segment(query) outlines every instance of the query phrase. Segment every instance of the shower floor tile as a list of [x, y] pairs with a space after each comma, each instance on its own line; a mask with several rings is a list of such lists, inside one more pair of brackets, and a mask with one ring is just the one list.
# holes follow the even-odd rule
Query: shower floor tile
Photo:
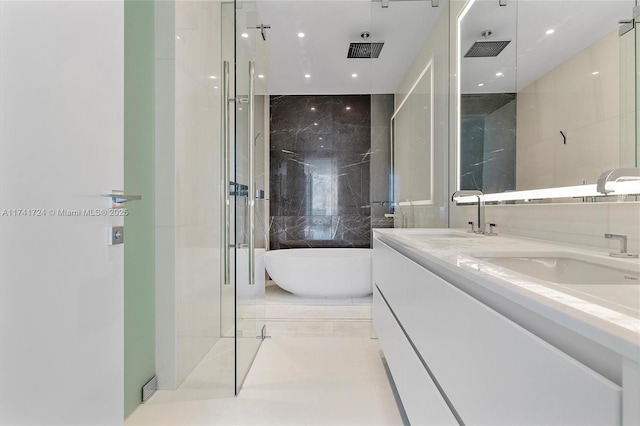
[[[192, 388], [175, 391], [159, 391], [145, 404], [140, 406], [126, 421], [126, 426], [141, 425], [368, 425], [400, 425], [404, 422], [392, 388], [386, 373], [378, 341], [369, 338], [307, 337], [276, 337], [264, 341], [238, 397], [222, 398], [203, 398], [202, 392]], [[200, 377], [202, 381], [212, 380], [210, 377]]]

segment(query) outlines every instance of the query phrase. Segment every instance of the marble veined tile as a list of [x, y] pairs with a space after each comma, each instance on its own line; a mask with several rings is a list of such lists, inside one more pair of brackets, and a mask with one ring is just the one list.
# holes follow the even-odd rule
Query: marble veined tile
[[273, 217], [271, 223], [271, 248], [326, 247], [361, 247], [370, 245], [369, 233], [339, 231], [338, 238], [335, 217], [341, 215], [370, 216], [371, 100], [370, 95], [344, 95], [308, 96], [271, 96], [270, 147], [270, 213]]

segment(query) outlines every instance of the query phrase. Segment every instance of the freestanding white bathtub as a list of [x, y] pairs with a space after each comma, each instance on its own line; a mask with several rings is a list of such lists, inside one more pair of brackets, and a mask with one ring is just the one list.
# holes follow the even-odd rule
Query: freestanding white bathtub
[[372, 294], [371, 265], [371, 249], [341, 248], [306, 248], [304, 249], [285, 249], [268, 251], [265, 255], [265, 265], [268, 273], [278, 286], [298, 296], [335, 298], [340, 297], [362, 297]]

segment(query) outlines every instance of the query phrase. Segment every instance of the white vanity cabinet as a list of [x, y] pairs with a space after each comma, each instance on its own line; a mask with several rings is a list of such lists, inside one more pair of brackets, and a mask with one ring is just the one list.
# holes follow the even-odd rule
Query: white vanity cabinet
[[433, 273], [375, 238], [373, 260], [374, 300], [373, 311], [374, 326], [411, 424], [499, 424], [518, 425], [525, 424], [552, 425], [622, 424], [622, 391], [620, 387]]
[[458, 422], [423, 365], [418, 355], [405, 336], [397, 321], [387, 306], [378, 289], [374, 289], [372, 315], [378, 337], [394, 380], [399, 395], [401, 399], [405, 410], [412, 424], [417, 425], [457, 425]]

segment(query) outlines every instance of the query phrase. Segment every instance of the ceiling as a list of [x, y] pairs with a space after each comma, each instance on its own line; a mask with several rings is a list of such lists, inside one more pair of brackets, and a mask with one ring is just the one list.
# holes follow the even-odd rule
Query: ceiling
[[[390, 1], [389, 8], [382, 8], [381, 3], [368, 0], [351, 1], [331, 0], [303, 0], [299, 1], [257, 0], [257, 6], [264, 24], [272, 25], [267, 34], [269, 53], [269, 89], [271, 94], [351, 94], [394, 93], [399, 85], [418, 52], [425, 42], [431, 29], [448, 2], [440, 0], [440, 7], [432, 7], [430, 1]], [[364, 31], [370, 31], [370, 42], [384, 41], [385, 44], [378, 59], [347, 59], [348, 43], [362, 41], [360, 34]], [[297, 37], [299, 32], [306, 34], [303, 38]], [[305, 79], [305, 73], [311, 76]]]
[[[447, 0], [440, 0], [440, 7], [432, 7], [429, 0], [390, 0], [388, 8], [382, 8], [381, 3], [368, 0], [255, 0], [264, 24], [272, 25], [267, 32], [269, 60], [269, 90], [271, 94], [349, 94], [394, 93], [439, 17], [447, 7]], [[631, 17], [634, 0], [507, 0], [507, 7], [500, 7], [497, 0], [476, 0], [465, 16], [460, 35], [462, 55], [480, 38], [483, 30], [492, 29], [491, 39], [514, 39], [497, 58], [464, 58], [461, 64], [461, 93], [492, 93], [517, 91], [588, 46], [616, 29], [618, 20]], [[361, 41], [360, 33], [370, 31], [369, 42], [385, 41], [379, 59], [346, 59], [349, 43]], [[556, 30], [552, 35], [545, 34], [550, 29]], [[299, 32], [306, 34], [303, 38], [297, 37]]]

